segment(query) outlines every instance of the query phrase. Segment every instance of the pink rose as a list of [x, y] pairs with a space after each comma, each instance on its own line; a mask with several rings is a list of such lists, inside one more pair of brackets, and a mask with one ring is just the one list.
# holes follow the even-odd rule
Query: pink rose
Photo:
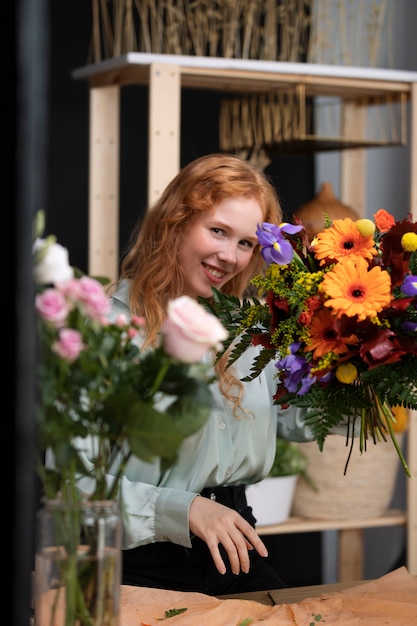
[[56, 354], [68, 362], [72, 362], [76, 360], [81, 352], [85, 347], [85, 345], [82, 341], [82, 336], [79, 331], [72, 329], [64, 328], [59, 333], [59, 340], [53, 344], [52, 349]]
[[226, 339], [228, 335], [226, 330], [215, 316], [209, 313], [199, 304], [189, 296], [182, 296], [169, 302], [168, 306], [167, 317], [161, 329], [165, 351], [171, 356], [187, 363], [193, 363], [199, 361], [207, 350], [214, 348], [217, 352], [222, 347], [220, 342]]
[[53, 323], [56, 327], [60, 327], [65, 324], [69, 310], [66, 300], [63, 294], [55, 289], [50, 288], [37, 295], [35, 301], [35, 308], [44, 319]]
[[123, 327], [127, 325], [127, 317], [126, 315], [122, 313], [123, 314], [119, 314], [114, 321], [114, 323], [116, 326]]
[[146, 326], [146, 321], [144, 317], [142, 316], [132, 315], [131, 319], [131, 323], [135, 326], [140, 328]]
[[96, 280], [87, 276], [83, 276], [79, 281], [80, 293], [80, 297], [87, 315], [100, 321], [110, 310], [110, 300], [101, 284]]
[[75, 303], [80, 299], [81, 295], [80, 283], [79, 279], [74, 278], [62, 284], [59, 284], [57, 287], [62, 294], [69, 300]]

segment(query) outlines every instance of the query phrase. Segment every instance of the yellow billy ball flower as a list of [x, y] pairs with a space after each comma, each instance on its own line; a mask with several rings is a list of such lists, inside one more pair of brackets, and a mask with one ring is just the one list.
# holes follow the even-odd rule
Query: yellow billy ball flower
[[376, 229], [376, 227], [373, 221], [369, 219], [360, 219], [355, 221], [355, 223], [361, 235], [365, 236], [365, 237], [373, 235]]
[[395, 421], [393, 424], [393, 430], [396, 432], [402, 432], [407, 429], [408, 421], [408, 413], [407, 409], [401, 406], [395, 406], [391, 409], [395, 419]]
[[342, 383], [347, 384], [352, 384], [357, 377], [358, 373], [356, 366], [350, 363], [343, 363], [337, 367], [335, 374], [337, 379]]
[[417, 250], [417, 234], [416, 234], [412, 232], [408, 232], [403, 235], [401, 239], [401, 245], [404, 250], [408, 252], [412, 252], [416, 250]]

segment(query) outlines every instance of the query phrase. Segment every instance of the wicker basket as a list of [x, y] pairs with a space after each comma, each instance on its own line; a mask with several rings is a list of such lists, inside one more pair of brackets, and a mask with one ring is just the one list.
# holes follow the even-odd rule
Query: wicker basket
[[[314, 519], [333, 519], [362, 518], [379, 516], [389, 508], [400, 463], [398, 455], [390, 439], [386, 442], [380, 441], [376, 445], [368, 441], [367, 450], [361, 455], [356, 441], [345, 475], [344, 471], [349, 449], [343, 436], [333, 435], [327, 437], [321, 453], [316, 442], [299, 444], [309, 461], [307, 470], [317, 489], [313, 490], [302, 477], [298, 480], [293, 502], [292, 515]], [[397, 433], [396, 438], [401, 447], [404, 433]]]

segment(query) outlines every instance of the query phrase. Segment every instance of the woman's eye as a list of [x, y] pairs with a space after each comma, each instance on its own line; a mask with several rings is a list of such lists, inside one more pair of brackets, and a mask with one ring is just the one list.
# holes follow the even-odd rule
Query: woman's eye
[[218, 227], [212, 227], [211, 230], [213, 232], [216, 234], [223, 234], [224, 232], [224, 230]]
[[255, 245], [252, 241], [246, 240], [242, 240], [238, 243], [243, 246], [245, 247], [254, 248], [254, 244]]

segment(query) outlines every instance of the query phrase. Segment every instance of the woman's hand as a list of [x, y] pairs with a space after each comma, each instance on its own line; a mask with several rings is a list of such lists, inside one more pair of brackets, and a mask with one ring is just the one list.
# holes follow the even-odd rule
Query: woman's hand
[[268, 556], [267, 549], [255, 530], [241, 515], [234, 510], [208, 498], [197, 496], [191, 504], [189, 514], [189, 522], [191, 532], [206, 542], [216, 567], [220, 574], [226, 574], [226, 567], [219, 550], [219, 543], [223, 546], [227, 553], [232, 571], [236, 576], [241, 572], [248, 573], [250, 568], [249, 550], [256, 549], [260, 556], [264, 557]]

